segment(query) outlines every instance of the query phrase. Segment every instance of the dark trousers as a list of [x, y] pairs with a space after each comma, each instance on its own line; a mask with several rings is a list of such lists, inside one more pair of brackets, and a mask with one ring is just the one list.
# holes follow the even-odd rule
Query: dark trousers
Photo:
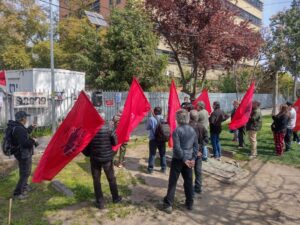
[[148, 171], [153, 171], [155, 160], [156, 153], [157, 149], [159, 150], [160, 160], [161, 169], [164, 170], [165, 170], [167, 165], [166, 162], [166, 155], [165, 157], [166, 151], [166, 143], [164, 142], [159, 142], [155, 140], [150, 140], [149, 143], [149, 154], [148, 167]]
[[202, 159], [201, 157], [197, 157], [196, 161], [195, 162], [194, 172], [195, 174], [195, 181], [194, 190], [197, 192], [201, 192], [202, 190]]
[[29, 158], [22, 159], [18, 157], [17, 160], [18, 160], [19, 172], [19, 180], [16, 187], [14, 191], [14, 195], [19, 195], [23, 193], [26, 189], [28, 185], [28, 179], [31, 173], [32, 163], [32, 157], [27, 157]]
[[291, 129], [287, 129], [286, 132], [284, 139], [285, 145], [285, 151], [287, 151], [291, 149], [291, 145], [293, 130]]
[[172, 206], [174, 201], [175, 194], [177, 182], [180, 174], [181, 174], [184, 180], [184, 188], [186, 199], [186, 205], [188, 206], [192, 206], [193, 204], [193, 187], [192, 168], [187, 167], [183, 161], [182, 160], [174, 159], [173, 157], [171, 164], [169, 179], [168, 189], [166, 197], [164, 199], [164, 204], [168, 206]]
[[238, 137], [239, 147], [244, 147], [244, 139], [245, 131], [245, 127], [242, 127], [238, 129]]
[[293, 141], [296, 141], [298, 144], [300, 141], [300, 139], [297, 133], [297, 131], [294, 131], [293, 134]]
[[112, 197], [113, 200], [117, 200], [119, 197], [117, 185], [116, 180], [114, 173], [114, 169], [113, 162], [114, 161], [100, 162], [96, 159], [91, 157], [90, 161], [91, 163], [91, 170], [93, 179], [94, 189], [96, 201], [98, 203], [103, 204], [104, 202], [103, 194], [101, 186], [101, 175], [102, 167], [104, 171], [108, 181]]

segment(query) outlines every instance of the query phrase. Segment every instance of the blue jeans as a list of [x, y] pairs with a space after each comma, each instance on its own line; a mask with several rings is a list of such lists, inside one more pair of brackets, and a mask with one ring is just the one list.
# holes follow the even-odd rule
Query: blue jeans
[[217, 133], [211, 133], [211, 141], [213, 149], [213, 154], [215, 158], [220, 158], [221, 156], [221, 147], [219, 139], [219, 134]]
[[148, 171], [151, 172], [153, 171], [155, 160], [156, 153], [157, 149], [159, 150], [160, 160], [161, 170], [165, 171], [166, 169], [167, 164], [166, 161], [166, 144], [165, 142], [161, 142], [154, 140], [150, 140], [149, 143], [149, 154], [148, 167]]

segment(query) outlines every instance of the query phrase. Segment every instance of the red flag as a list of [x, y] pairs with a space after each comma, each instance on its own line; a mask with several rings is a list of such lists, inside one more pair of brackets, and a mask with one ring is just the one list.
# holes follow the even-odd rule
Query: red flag
[[5, 86], [6, 86], [6, 75], [5, 70], [1, 70], [3, 71], [0, 71], [0, 85]]
[[248, 121], [249, 120], [252, 108], [252, 101], [254, 93], [255, 88], [255, 84], [253, 81], [252, 83], [242, 100], [234, 115], [230, 124], [229, 125], [229, 129], [231, 130], [235, 130], [245, 125]]
[[296, 125], [294, 129], [292, 130], [297, 131], [299, 131], [300, 129], [300, 98], [294, 103], [293, 107], [296, 111], [297, 115], [296, 118]]
[[173, 147], [172, 133], [176, 128], [176, 113], [181, 107], [176, 88], [174, 81], [172, 79], [172, 82], [170, 88], [169, 98], [168, 105], [168, 117], [167, 121], [170, 127], [171, 135], [169, 142], [169, 147]]
[[203, 101], [205, 104], [206, 109], [210, 115], [212, 111], [212, 110], [209, 98], [208, 91], [209, 90], [203, 89], [199, 97], [192, 103], [195, 108], [197, 108], [197, 103], [201, 101]]
[[34, 173], [32, 181], [37, 183], [46, 180], [51, 180], [76, 156], [86, 147], [101, 127], [105, 122], [100, 116], [84, 92], [81, 92], [75, 104], [57, 131], [52, 138], [45, 151]]
[[127, 98], [125, 103], [123, 112], [118, 126], [116, 130], [116, 132], [118, 139], [118, 145], [113, 147], [113, 151], [117, 151], [121, 145], [129, 140], [131, 132], [135, 129], [145, 116], [151, 108], [150, 104], [144, 94], [143, 91], [138, 82], [134, 77], [127, 97]]

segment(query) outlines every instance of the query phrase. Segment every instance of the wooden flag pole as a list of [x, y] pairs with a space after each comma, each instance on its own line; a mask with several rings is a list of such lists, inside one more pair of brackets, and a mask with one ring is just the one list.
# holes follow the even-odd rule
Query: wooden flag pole
[[8, 225], [12, 224], [11, 223], [11, 216], [12, 202], [12, 198], [10, 198], [9, 201], [9, 208], [8, 221]]

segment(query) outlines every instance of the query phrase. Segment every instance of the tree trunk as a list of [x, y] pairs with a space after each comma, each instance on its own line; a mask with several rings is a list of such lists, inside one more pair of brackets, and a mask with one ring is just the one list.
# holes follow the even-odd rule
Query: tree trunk
[[206, 68], [203, 72], [202, 82], [201, 80], [202, 83], [201, 84], [201, 90], [205, 89], [204, 88], [204, 86], [206, 79], [207, 71]]
[[293, 92], [293, 101], [296, 101], [297, 99], [297, 81], [298, 77], [295, 73], [294, 77], [294, 81]]
[[237, 102], [238, 100], [239, 102], [239, 93], [238, 84], [238, 80], [236, 72], [236, 66], [238, 65], [234, 64], [233, 67], [233, 73], [235, 80], [236, 95]]
[[273, 99], [273, 112], [272, 110], [273, 115], [276, 115], [278, 112], [278, 106], [277, 108], [278, 102], [278, 74], [276, 71], [274, 75], [275, 76], [274, 83]]
[[194, 84], [193, 82], [193, 87], [192, 92], [190, 96], [191, 99], [195, 99], [196, 93], [197, 82], [198, 76], [198, 65], [194, 65], [193, 75], [194, 81], [193, 79]]

